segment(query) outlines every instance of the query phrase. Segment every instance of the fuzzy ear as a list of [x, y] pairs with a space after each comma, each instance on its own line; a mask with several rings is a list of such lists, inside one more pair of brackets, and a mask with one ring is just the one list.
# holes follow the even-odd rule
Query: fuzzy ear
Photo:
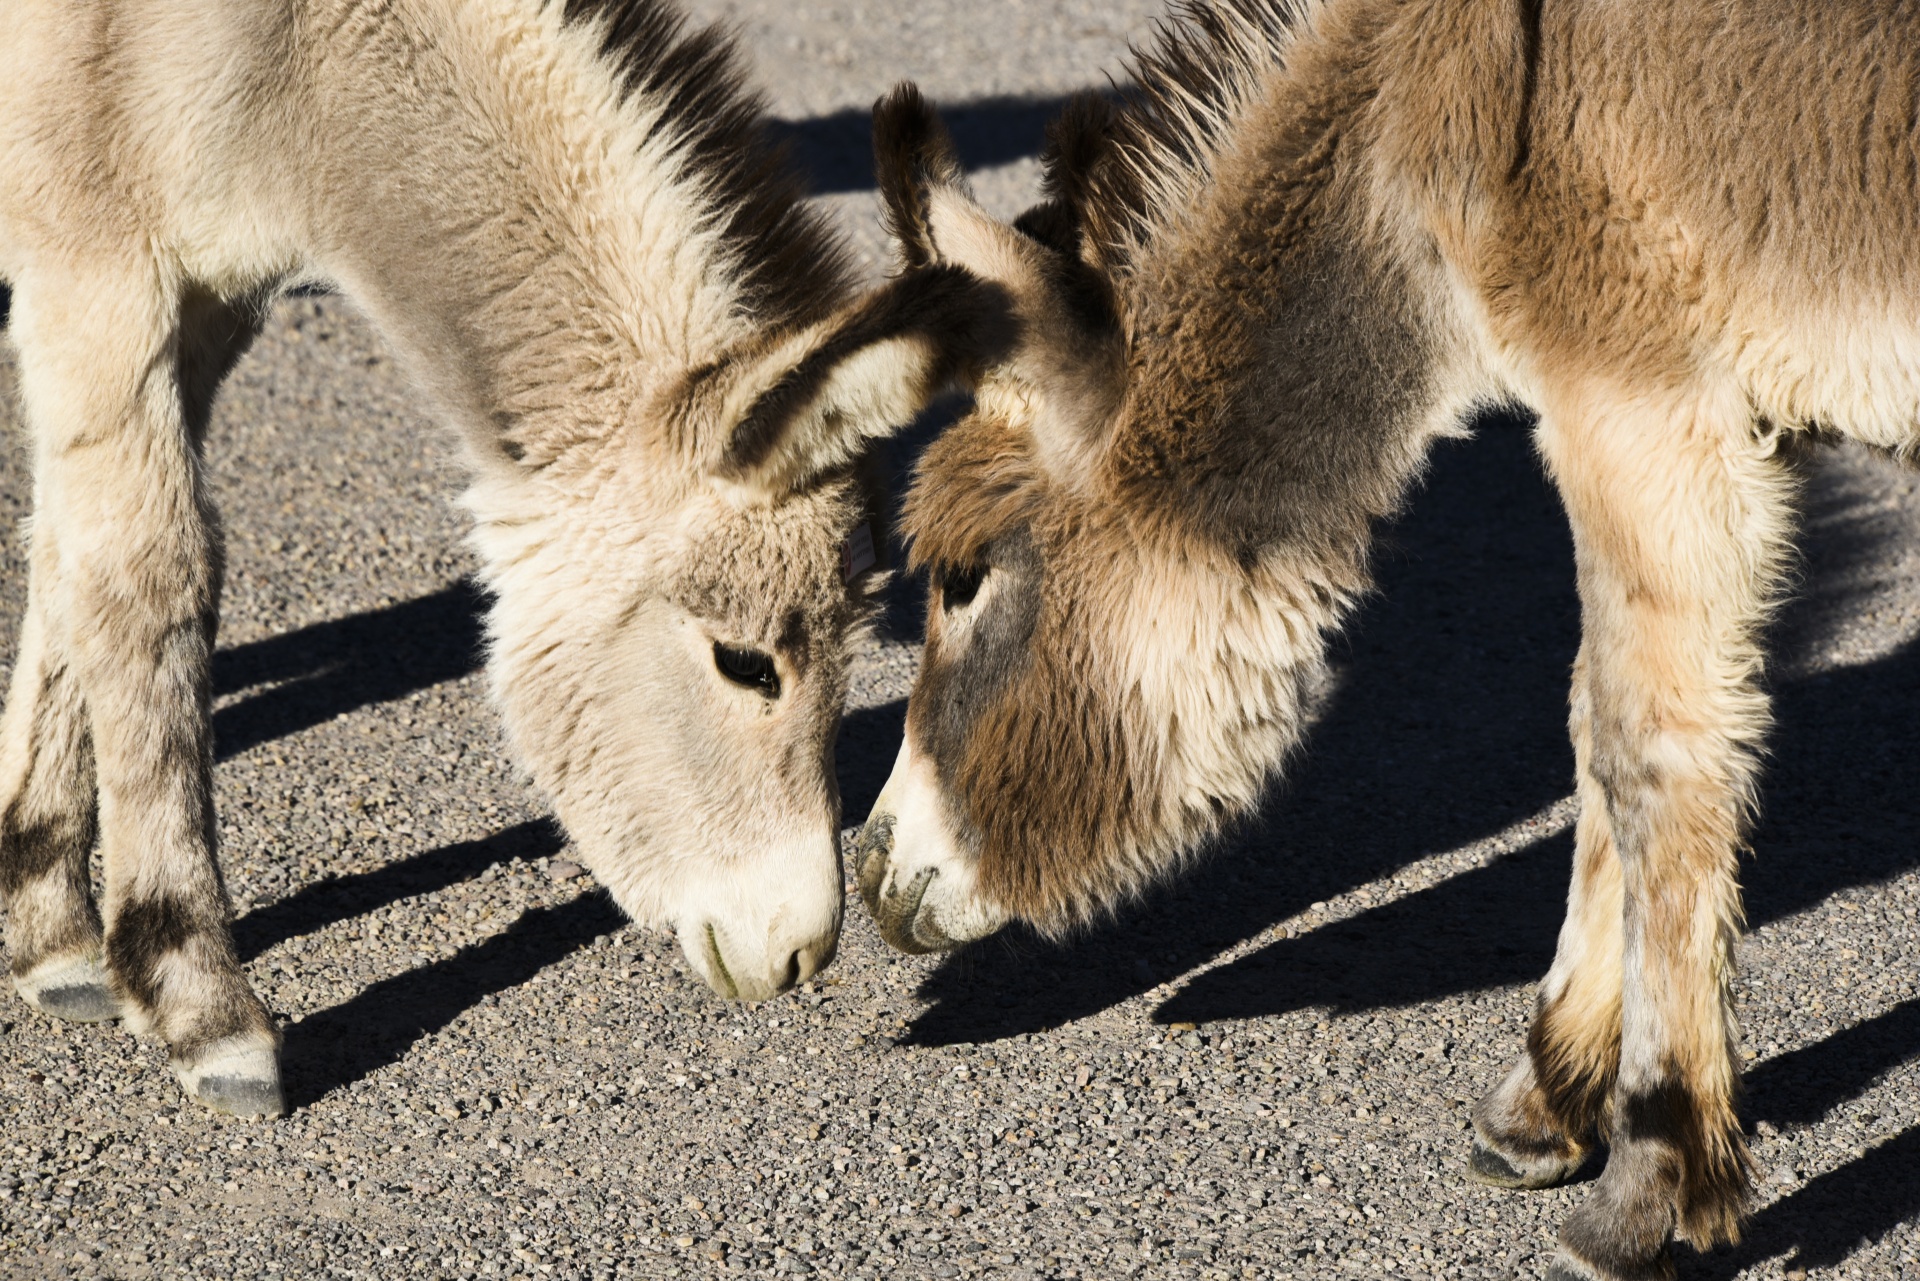
[[953, 188], [965, 193], [969, 191], [951, 137], [932, 107], [912, 81], [904, 81], [875, 103], [873, 111], [873, 140], [877, 185], [881, 196], [884, 226], [894, 241], [903, 271], [928, 266], [937, 260], [930, 222], [929, 197], [936, 188]]
[[954, 265], [1003, 289], [1019, 325], [1019, 342], [991, 370], [994, 377], [1022, 385], [1030, 401], [1048, 406], [1034, 418], [1034, 431], [1048, 470], [1064, 476], [1085, 474], [1124, 391], [1125, 338], [1110, 272], [1083, 232], [1110, 150], [1111, 106], [1096, 94], [1077, 97], [1049, 132], [1047, 200], [1011, 225], [992, 216], [971, 196], [944, 128], [917, 88], [905, 82], [875, 106], [876, 168], [888, 220], [902, 263], [922, 270]]
[[737, 370], [724, 397], [723, 436], [709, 466], [714, 475], [774, 496], [796, 490], [815, 477], [846, 466], [862, 454], [870, 442], [907, 426], [941, 390], [1005, 356], [1017, 336], [1012, 308], [1003, 290], [951, 265], [912, 272], [885, 285], [830, 320], [763, 352]]
[[987, 213], [974, 199], [946, 128], [913, 82], [903, 82], [875, 104], [873, 125], [877, 184], [882, 197], [884, 223], [894, 241], [902, 268], [909, 271], [935, 264], [954, 264], [1022, 294], [1037, 285], [1045, 270], [1045, 251], [1037, 244]]

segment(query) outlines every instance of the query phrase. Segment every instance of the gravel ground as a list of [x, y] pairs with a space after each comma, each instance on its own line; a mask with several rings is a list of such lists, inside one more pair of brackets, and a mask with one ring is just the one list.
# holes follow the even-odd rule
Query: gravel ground
[[[627, 926], [575, 866], [508, 765], [472, 666], [476, 626], [446, 450], [377, 341], [337, 298], [285, 302], [221, 402], [213, 468], [230, 526], [231, 563], [218, 710], [221, 835], [243, 956], [285, 1028], [290, 1117], [242, 1124], [184, 1106], [159, 1050], [115, 1027], [61, 1027], [0, 999], [0, 1274], [9, 1277], [698, 1277], [740, 1273], [917, 1278], [1534, 1277], [1579, 1189], [1497, 1193], [1462, 1179], [1467, 1109], [1513, 1056], [1558, 923], [1572, 825], [1563, 687], [1577, 632], [1566, 527], [1516, 422], [1491, 420], [1472, 443], [1449, 445], [1381, 555], [1381, 591], [1339, 650], [1336, 688], [1308, 755], [1257, 823], [1152, 902], [1061, 948], [1016, 935], [943, 959], [890, 955], [856, 906], [836, 966], [801, 993], [755, 1008], [723, 1005], [690, 977], [665, 934]], [[1752, 925], [1741, 986], [1753, 1144], [1764, 1177], [1747, 1245], [1681, 1261], [1681, 1276], [1920, 1278], [1919, 797], [1899, 763], [1920, 757], [1920, 499], [1914, 474], [1844, 451], [1810, 468], [1806, 570], [1779, 634], [1779, 731], [1749, 885]], [[1031, 190], [1040, 123], [1062, 94], [1098, 79], [1156, 3], [752, 3], [700, 6], [738, 21], [798, 150], [871, 263], [881, 260], [866, 172], [864, 106], [903, 73], [948, 102], [987, 201], [1010, 213]], [[851, 819], [863, 815], [890, 762], [912, 669], [917, 593], [907, 584], [866, 655], [839, 762]], [[30, 488], [17, 443], [0, 456], [0, 655], [11, 655], [25, 587], [18, 533]], [[0, 420], [19, 419], [11, 357], [0, 356]]]

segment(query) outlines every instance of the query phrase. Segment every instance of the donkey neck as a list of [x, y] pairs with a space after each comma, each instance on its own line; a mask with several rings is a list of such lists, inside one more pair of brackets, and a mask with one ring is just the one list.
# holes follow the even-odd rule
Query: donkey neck
[[[501, 3], [497, 0], [404, 0], [386, 7], [315, 5], [310, 38], [313, 178], [307, 198], [312, 254], [320, 271], [340, 281], [398, 344], [481, 453], [544, 464], [643, 428], [648, 399], [757, 331], [811, 320], [838, 302], [848, 286], [836, 244], [796, 201], [743, 211], [740, 175], [723, 169], [730, 160], [777, 189], [784, 179], [761, 154], [718, 156], [702, 144], [700, 110], [750, 111], [718, 56], [693, 71], [707, 82], [690, 87], [661, 66], [686, 47], [605, 48], [591, 12], [569, 22], [558, 4]], [[755, 287], [771, 256], [793, 265], [784, 294]], [[614, 1], [612, 20], [658, 15], [651, 1]]]
[[1404, 201], [1389, 115], [1413, 97], [1402, 78], [1422, 71], [1398, 50], [1409, 26], [1406, 7], [1373, 0], [1329, 0], [1311, 9], [1217, 131], [1207, 179], [1139, 245], [1122, 290], [1135, 340], [1130, 400], [1110, 447], [1114, 473], [1158, 512], [1176, 511], [1187, 532], [1247, 563], [1277, 560], [1301, 568], [1337, 598], [1363, 586], [1365, 551], [1374, 522], [1395, 510], [1436, 436], [1456, 431], [1466, 408], [1488, 394], [1474, 343], [1458, 311], [1446, 261], [1423, 213]]

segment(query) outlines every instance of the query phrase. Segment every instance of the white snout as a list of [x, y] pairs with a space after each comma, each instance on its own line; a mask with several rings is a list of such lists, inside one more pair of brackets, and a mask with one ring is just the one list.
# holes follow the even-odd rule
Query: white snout
[[828, 835], [752, 861], [753, 875], [745, 869], [724, 876], [716, 870], [687, 901], [688, 907], [675, 921], [676, 933], [689, 964], [716, 993], [731, 1000], [756, 1001], [768, 999], [813, 977], [834, 958], [842, 919], [843, 875], [837, 840]]
[[990, 935], [1004, 925], [1010, 916], [980, 892], [975, 862], [962, 849], [949, 822], [932, 762], [914, 753], [910, 737], [903, 742], [892, 771], [860, 836], [857, 873], [862, 895], [888, 943], [907, 952], [937, 951]]

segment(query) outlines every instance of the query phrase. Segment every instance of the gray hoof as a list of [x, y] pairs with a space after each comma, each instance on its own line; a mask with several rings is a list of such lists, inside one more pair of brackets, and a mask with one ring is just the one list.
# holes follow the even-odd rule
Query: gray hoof
[[284, 1115], [285, 1107], [281, 1086], [277, 1077], [268, 1080], [229, 1076], [211, 1076], [202, 1078], [192, 1095], [200, 1103], [216, 1111], [238, 1117], [271, 1119]]
[[1469, 1179], [1484, 1185], [1508, 1189], [1540, 1189], [1557, 1186], [1577, 1171], [1580, 1162], [1548, 1161], [1531, 1170], [1517, 1167], [1501, 1154], [1476, 1137], [1467, 1165]]
[[110, 985], [104, 963], [98, 955], [87, 955], [44, 964], [16, 980], [16, 988], [25, 1001], [43, 1014], [69, 1021], [87, 1023], [106, 1021], [122, 1017], [120, 1004]]
[[109, 1021], [120, 1017], [120, 1004], [110, 988], [104, 983], [90, 983], [43, 990], [34, 1003], [44, 1013], [64, 1020], [82, 1023], [93, 1023]]
[[1504, 1188], [1522, 1188], [1528, 1185], [1526, 1177], [1497, 1152], [1477, 1140], [1473, 1144], [1468, 1163], [1468, 1175], [1472, 1180], [1486, 1185]]
[[175, 1072], [188, 1095], [209, 1109], [238, 1117], [274, 1118], [286, 1113], [275, 1049], [260, 1045], [255, 1037], [236, 1038], [210, 1047], [189, 1064], [176, 1064]]

